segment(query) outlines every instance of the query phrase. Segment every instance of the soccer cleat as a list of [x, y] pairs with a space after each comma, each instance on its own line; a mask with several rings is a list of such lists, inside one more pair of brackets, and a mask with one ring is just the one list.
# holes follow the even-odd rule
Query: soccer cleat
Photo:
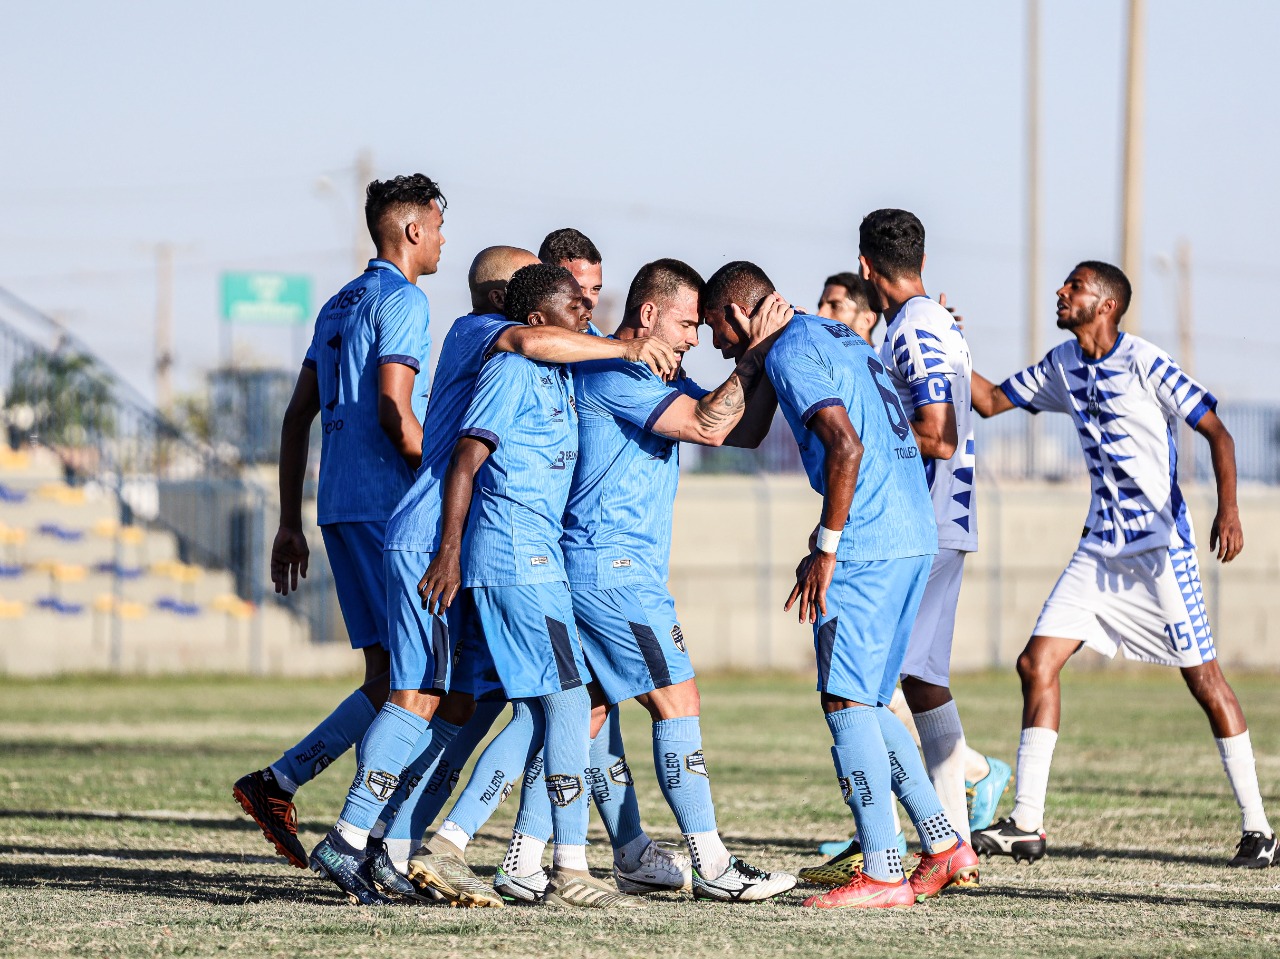
[[[863, 866], [863, 852], [856, 835], [847, 845], [840, 846], [827, 862], [819, 866], [807, 867], [801, 870], [798, 875], [800, 880], [812, 884], [835, 887], [848, 883]], [[901, 857], [905, 859], [907, 855], [907, 844], [905, 834], [899, 830], [897, 836], [898, 848]], [[821, 848], [826, 848], [828, 843]]]
[[505, 901], [531, 903], [539, 901], [546, 892], [548, 883], [547, 873], [542, 869], [527, 877], [514, 876], [507, 873], [499, 866], [493, 884], [494, 888]]
[[885, 882], [869, 877], [859, 871], [848, 883], [826, 892], [804, 899], [803, 906], [822, 909], [856, 908], [869, 909], [877, 908], [889, 909], [912, 908], [917, 900], [910, 884], [904, 879], [897, 882]]
[[929, 853], [922, 854], [908, 881], [917, 901], [922, 901], [937, 894], [948, 886], [975, 887], [979, 886], [979, 859], [971, 846], [957, 837], [957, 844], [949, 849], [935, 854]]
[[971, 840], [974, 851], [987, 856], [996, 855], [1010, 856], [1017, 862], [1025, 861], [1031, 863], [1045, 856], [1047, 849], [1047, 838], [1043, 830], [1035, 831], [1026, 831], [1017, 826], [1011, 817], [1007, 817], [994, 823], [985, 829], [972, 833]]
[[690, 858], [682, 852], [667, 850], [651, 840], [641, 853], [639, 864], [635, 870], [625, 870], [615, 862], [613, 869], [615, 883], [621, 892], [634, 895], [641, 895], [654, 892], [677, 892], [689, 887], [692, 882], [692, 870]]
[[1274, 834], [1268, 837], [1257, 831], [1245, 831], [1237, 847], [1236, 854], [1228, 863], [1228, 867], [1236, 868], [1263, 869], [1276, 864], [1277, 839]]
[[994, 820], [999, 801], [1008, 790], [1013, 771], [1008, 764], [994, 757], [985, 757], [989, 766], [988, 774], [976, 783], [965, 782], [969, 828], [971, 833], [984, 829], [990, 826]]
[[380, 840], [371, 839], [366, 849], [369, 873], [376, 888], [385, 895], [409, 899], [422, 899], [416, 887], [396, 869], [387, 851], [385, 844]]
[[261, 829], [265, 837], [291, 865], [304, 870], [308, 865], [307, 853], [297, 838], [296, 811], [291, 794], [281, 788], [268, 768], [250, 773], [240, 778], [233, 786], [233, 796]]
[[336, 833], [331, 832], [313, 849], [309, 860], [311, 868], [316, 874], [329, 879], [341, 888], [350, 898], [363, 905], [387, 905], [394, 901], [377, 890], [369, 870], [369, 860], [363, 851], [351, 846]]
[[638, 897], [623, 894], [587, 872], [553, 867], [548, 877], [546, 891], [539, 901], [546, 904], [598, 909], [626, 909], [647, 908], [648, 904]]
[[465, 860], [454, 854], [434, 855], [424, 846], [408, 861], [408, 878], [421, 890], [433, 889], [453, 906], [489, 908], [498, 908], [504, 905], [502, 898], [497, 894], [473, 872]]
[[692, 886], [695, 899], [725, 902], [750, 902], [766, 900], [789, 890], [795, 886], [796, 878], [786, 873], [766, 873], [731, 855], [729, 864], [725, 871], [716, 878], [704, 878], [696, 868], [692, 872]]

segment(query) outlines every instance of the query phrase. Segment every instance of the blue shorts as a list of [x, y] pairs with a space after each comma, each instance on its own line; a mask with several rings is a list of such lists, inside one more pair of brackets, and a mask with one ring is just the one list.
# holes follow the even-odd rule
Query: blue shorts
[[494, 662], [484, 638], [470, 589], [462, 589], [445, 614], [451, 634], [454, 639], [454, 653], [451, 690], [469, 694], [477, 701], [506, 700], [506, 694]]
[[348, 522], [321, 525], [322, 536], [334, 578], [337, 596], [352, 648], [358, 649], [379, 645], [389, 649], [386, 599], [387, 595], [382, 548], [386, 522]]
[[386, 577], [387, 607], [390, 613], [389, 648], [391, 661], [390, 688], [396, 690], [450, 689], [453, 654], [450, 626], [443, 617], [429, 614], [423, 609], [418, 585], [430, 562], [432, 554], [397, 550], [385, 550], [384, 555]]
[[571, 594], [573, 608], [588, 665], [610, 703], [615, 703], [692, 679], [694, 672], [677, 619], [673, 599], [663, 584], [642, 582], [619, 588], [574, 590]]
[[894, 692], [932, 564], [932, 555], [866, 562], [839, 562], [826, 596], [827, 614], [814, 625], [818, 677], [817, 690], [836, 697], [868, 705], [888, 704]]
[[562, 581], [536, 584], [472, 588], [471, 593], [480, 627], [507, 696], [511, 699], [538, 697], [582, 686], [587, 673], [567, 585]]

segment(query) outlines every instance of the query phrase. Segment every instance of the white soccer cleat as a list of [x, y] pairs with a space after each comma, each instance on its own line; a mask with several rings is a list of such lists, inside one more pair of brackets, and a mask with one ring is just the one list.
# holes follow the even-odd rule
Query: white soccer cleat
[[633, 895], [640, 895], [656, 892], [676, 892], [689, 888], [692, 882], [692, 865], [689, 856], [679, 851], [666, 849], [651, 840], [641, 853], [639, 865], [634, 870], [624, 870], [615, 862], [613, 873], [616, 885], [621, 892]]
[[720, 876], [710, 879], [702, 877], [695, 871], [693, 875], [693, 890], [695, 899], [710, 900], [724, 902], [750, 902], [766, 900], [792, 889], [796, 883], [796, 877], [782, 872], [766, 873], [735, 857], [731, 857], [729, 866]]

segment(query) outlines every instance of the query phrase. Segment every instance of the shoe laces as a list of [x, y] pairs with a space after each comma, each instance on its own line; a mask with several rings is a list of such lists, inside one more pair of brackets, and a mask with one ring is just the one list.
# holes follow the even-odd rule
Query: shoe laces
[[735, 858], [733, 864], [740, 876], [749, 880], [763, 880], [767, 877], [767, 873], [750, 864]]
[[296, 808], [292, 802], [268, 797], [268, 807], [282, 823], [289, 833], [296, 835], [297, 831], [297, 823]]

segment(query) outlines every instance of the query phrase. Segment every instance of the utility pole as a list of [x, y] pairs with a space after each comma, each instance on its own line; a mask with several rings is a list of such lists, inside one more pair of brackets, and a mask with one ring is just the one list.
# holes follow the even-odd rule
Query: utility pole
[[156, 282], [157, 297], [156, 302], [155, 347], [154, 375], [155, 379], [156, 406], [160, 413], [166, 416], [170, 414], [172, 402], [172, 381], [171, 376], [173, 361], [172, 344], [174, 245], [170, 242], [162, 242], [155, 245], [157, 277]]
[[1126, 90], [1125, 129], [1123, 165], [1123, 203], [1121, 228], [1122, 267], [1133, 287], [1132, 303], [1125, 317], [1127, 328], [1135, 334], [1140, 334], [1142, 299], [1140, 295], [1142, 272], [1141, 245], [1142, 213], [1143, 138], [1145, 52], [1145, 0], [1129, 0], [1129, 21]]
[[[1026, 234], [1026, 336], [1028, 365], [1040, 360], [1042, 350], [1039, 294], [1041, 282], [1040, 187], [1040, 70], [1039, 66], [1040, 28], [1039, 0], [1027, 0], [1027, 109], [1026, 142], [1027, 157]], [[1028, 479], [1034, 475], [1037, 468], [1039, 437], [1039, 417], [1026, 417], [1026, 450]]]
[[368, 261], [374, 254], [364, 217], [365, 193], [368, 183], [375, 178], [372, 150], [363, 147], [357, 154], [355, 168], [356, 201], [352, 250], [354, 272], [358, 274], [365, 269]]
[[[1176, 313], [1179, 359], [1180, 365], [1188, 377], [1195, 378], [1195, 353], [1193, 323], [1191, 274], [1192, 268], [1192, 254], [1190, 241], [1183, 237], [1178, 241], [1174, 258], [1174, 265], [1176, 288]], [[1189, 436], [1189, 441], [1183, 444], [1183, 463], [1188, 477], [1193, 484], [1196, 480], [1197, 441], [1194, 433], [1184, 430], [1183, 436]]]

